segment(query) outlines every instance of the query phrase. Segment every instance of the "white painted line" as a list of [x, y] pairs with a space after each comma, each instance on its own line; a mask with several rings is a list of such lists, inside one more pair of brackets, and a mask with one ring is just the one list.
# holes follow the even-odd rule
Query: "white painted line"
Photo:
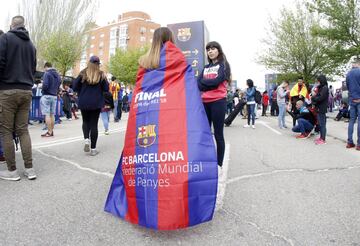
[[257, 120], [259, 121], [255, 121], [258, 123], [264, 126], [269, 129], [275, 133], [279, 135], [282, 135], [282, 133], [278, 131], [270, 126], [269, 126], [267, 122], [261, 121]]
[[230, 156], [230, 144], [226, 144], [224, 157], [223, 166], [221, 170], [219, 167], [218, 184], [218, 191], [217, 195], [216, 208], [215, 210], [217, 211], [222, 208], [223, 204], [223, 200], [225, 196], [226, 187], [227, 183], [226, 184], [228, 170], [229, 166]]
[[51, 155], [47, 154], [39, 149], [37, 149], [38, 152], [43, 155], [47, 157], [51, 158], [64, 162], [68, 163], [74, 166], [78, 169], [90, 172], [97, 175], [105, 176], [111, 178], [115, 177], [113, 176], [115, 175], [108, 172], [102, 172], [89, 168], [83, 167], [79, 164], [75, 162], [61, 158]]
[[252, 174], [245, 175], [233, 178], [226, 181], [226, 184], [230, 184], [241, 180], [256, 178], [257, 177], [270, 176], [274, 174], [281, 173], [289, 173], [304, 172], [317, 173], [328, 172], [336, 170], [338, 171], [341, 170], [345, 170], [360, 169], [360, 166], [348, 166], [350, 167], [338, 168], [331, 168], [317, 169], [311, 170], [313, 169], [299, 169], [301, 168], [294, 169], [290, 169], [276, 170], [269, 172], [260, 173]]
[[[68, 138], [57, 140], [59, 141], [54, 141], [42, 143], [40, 143], [32, 145], [32, 148], [35, 149], [45, 148], [55, 146], [61, 145], [84, 140], [83, 136], [78, 136], [76, 137]], [[121, 128], [119, 129], [111, 130], [108, 132], [113, 133], [122, 132], [126, 131], [126, 128]], [[103, 133], [99, 133], [99, 136], [105, 136], [105, 134]]]

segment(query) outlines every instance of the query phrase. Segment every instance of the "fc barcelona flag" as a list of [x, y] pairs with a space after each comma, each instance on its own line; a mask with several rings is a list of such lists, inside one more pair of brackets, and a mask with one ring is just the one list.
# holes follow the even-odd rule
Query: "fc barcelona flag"
[[207, 118], [202, 104], [200, 95], [194, 75], [190, 65], [188, 65], [181, 51], [172, 42], [168, 42], [162, 47], [159, 68], [151, 70], [140, 68], [138, 73], [129, 115], [124, 147], [105, 206], [105, 210], [132, 223], [157, 230], [172, 230], [192, 226], [212, 219], [216, 202], [217, 186], [217, 161], [215, 147]]

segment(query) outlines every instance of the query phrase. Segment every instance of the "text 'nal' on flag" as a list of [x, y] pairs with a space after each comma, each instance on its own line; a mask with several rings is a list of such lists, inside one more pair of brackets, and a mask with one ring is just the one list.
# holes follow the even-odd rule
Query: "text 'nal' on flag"
[[181, 51], [172, 42], [166, 42], [161, 51], [160, 64], [158, 69], [149, 70], [141, 68], [139, 70], [131, 104], [124, 147], [105, 206], [105, 210], [132, 223], [158, 230], [172, 230], [191, 226], [211, 220], [213, 216], [216, 201], [217, 187], [217, 161], [215, 148], [208, 121], [202, 104], [199, 90], [190, 65], [188, 65]]

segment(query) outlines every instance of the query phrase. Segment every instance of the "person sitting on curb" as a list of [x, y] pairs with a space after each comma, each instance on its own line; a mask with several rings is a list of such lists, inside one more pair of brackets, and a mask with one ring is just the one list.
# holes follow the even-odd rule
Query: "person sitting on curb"
[[304, 139], [309, 137], [311, 132], [314, 127], [315, 123], [315, 119], [314, 116], [304, 104], [303, 100], [298, 100], [296, 103], [297, 112], [299, 112], [300, 113], [294, 115], [294, 117], [297, 121], [297, 123], [292, 129], [293, 132], [300, 132], [301, 134], [295, 137], [298, 139]]
[[345, 119], [349, 119], [350, 117], [349, 107], [347, 103], [343, 102], [340, 107], [339, 112], [334, 120], [336, 121], [340, 121], [344, 116]]

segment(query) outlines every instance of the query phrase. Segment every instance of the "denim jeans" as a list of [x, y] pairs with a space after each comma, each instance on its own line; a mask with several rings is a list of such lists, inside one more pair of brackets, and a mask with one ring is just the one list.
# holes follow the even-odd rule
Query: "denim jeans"
[[0, 156], [3, 156], [3, 150], [1, 141], [1, 137], [0, 139]]
[[320, 138], [325, 141], [326, 135], [326, 114], [324, 113], [318, 113], [318, 120], [320, 127]]
[[115, 121], [119, 120], [118, 115], [118, 100], [115, 100], [114, 98], [114, 107], [113, 111], [114, 117], [114, 121]]
[[112, 111], [104, 111], [106, 112], [101, 112], [100, 114], [103, 124], [105, 131], [108, 131], [109, 130], [109, 126], [110, 112]]
[[278, 124], [280, 128], [286, 126], [285, 121], [285, 120], [286, 104], [282, 103], [278, 104], [279, 109], [278, 120]]
[[29, 110], [32, 98], [32, 90], [11, 89], [13, 90], [0, 90], [0, 133], [3, 146], [4, 156], [6, 160], [8, 169], [10, 171], [16, 170], [15, 150], [13, 138], [14, 131], [20, 140], [20, 144], [23, 160], [24, 160], [25, 168], [32, 168], [32, 151], [31, 140], [28, 129]]
[[292, 128], [292, 131], [295, 132], [301, 132], [302, 134], [307, 133], [312, 131], [310, 130], [312, 130], [314, 126], [307, 120], [302, 118], [298, 119], [297, 122], [298, 124]]
[[358, 119], [357, 124], [357, 145], [360, 146], [360, 107], [360, 103], [356, 103], [351, 105], [350, 106], [350, 119], [348, 127], [348, 143], [354, 143], [353, 141], [353, 137], [354, 125], [356, 121], [356, 117]]
[[255, 106], [257, 105], [253, 104], [247, 104], [248, 117], [247, 120], [249, 126], [250, 124], [250, 118], [251, 120], [252, 125], [255, 125]]

